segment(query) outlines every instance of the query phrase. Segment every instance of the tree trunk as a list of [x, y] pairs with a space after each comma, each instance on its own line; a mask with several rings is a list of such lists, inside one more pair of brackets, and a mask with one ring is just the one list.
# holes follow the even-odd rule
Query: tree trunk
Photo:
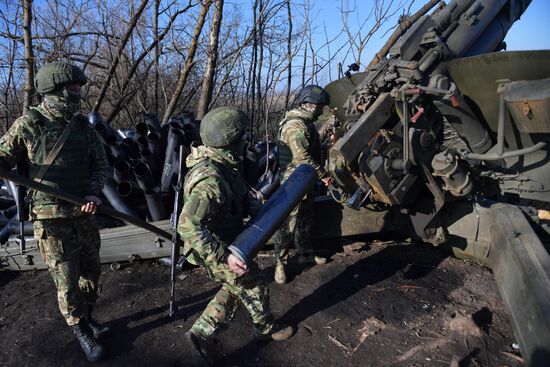
[[252, 134], [252, 141], [254, 144], [254, 122], [255, 118], [256, 106], [255, 102], [256, 100], [255, 96], [256, 86], [256, 74], [258, 54], [258, 17], [257, 19], [258, 13], [258, 0], [255, 0], [253, 10], [253, 19], [254, 23], [253, 32], [252, 62], [251, 69], [250, 87], [250, 107], [249, 116], [251, 125], [250, 130]]
[[[154, 92], [154, 98], [153, 103], [155, 116], [158, 116], [159, 110], [159, 98], [158, 94], [159, 84], [159, 67], [160, 49], [160, 45], [157, 41], [155, 48], [155, 54], [154, 61], [155, 65]], [[156, 40], [158, 40], [159, 34], [159, 14], [160, 0], [155, 0], [154, 9], [154, 35]]]
[[291, 90], [292, 76], [292, 29], [293, 31], [292, 18], [291, 7], [290, 0], [287, 0], [286, 4], [287, 6], [288, 31], [287, 44], [287, 56], [288, 64], [287, 85], [287, 89], [285, 97], [285, 110], [289, 109], [290, 94]]
[[173, 113], [185, 86], [190, 73], [193, 67], [194, 62], [194, 58], [198, 44], [198, 40], [202, 31], [208, 11], [212, 3], [212, 0], [206, 0], [203, 4], [194, 32], [193, 38], [192, 38], [185, 64], [179, 75], [177, 85], [175, 90], [166, 109], [164, 116], [162, 120], [162, 124], [166, 124]]
[[224, 0], [216, 0], [214, 10], [212, 27], [210, 35], [210, 42], [207, 54], [207, 59], [206, 66], [203, 78], [200, 98], [198, 103], [197, 114], [196, 118], [201, 120], [208, 110], [212, 98], [214, 79], [218, 55], [218, 46], [220, 29], [222, 20]]
[[263, 116], [262, 79], [263, 59], [264, 55], [264, 46], [263, 39], [265, 27], [265, 5], [263, 0], [260, 0], [260, 4], [258, 26], [258, 49], [256, 85], [257, 92], [256, 93], [256, 102], [255, 102], [257, 114], [256, 113], [257, 129], [258, 133], [256, 136], [252, 136], [257, 139], [255, 141], [253, 138], [252, 142], [261, 141], [261, 137], [259, 135], [260, 129], [260, 125], [263, 119], [262, 116]]
[[24, 38], [25, 60], [25, 66], [26, 72], [24, 92], [23, 112], [25, 113], [34, 101], [34, 96], [35, 92], [34, 87], [34, 74], [35, 64], [32, 41], [32, 31], [31, 27], [32, 19], [32, 0], [23, 0], [23, 28]]
[[307, 46], [304, 46], [304, 51], [302, 67], [301, 74], [301, 87], [304, 87], [305, 85], [306, 74], [307, 60]]
[[14, 66], [17, 47], [17, 41], [13, 39], [10, 43], [9, 57], [8, 64], [9, 65], [7, 81], [6, 82], [4, 91], [5, 119], [5, 125], [3, 133], [7, 132], [10, 126], [11, 121], [11, 117], [15, 111], [10, 110], [10, 90], [14, 76]]

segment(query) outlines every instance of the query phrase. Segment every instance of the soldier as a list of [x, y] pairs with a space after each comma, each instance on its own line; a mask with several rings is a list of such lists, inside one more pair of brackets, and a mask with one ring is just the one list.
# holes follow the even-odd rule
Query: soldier
[[[310, 164], [316, 171], [319, 179], [327, 186], [332, 183], [332, 179], [321, 164], [320, 159], [320, 146], [319, 135], [314, 124], [317, 118], [322, 114], [324, 106], [329, 104], [330, 98], [327, 92], [321, 87], [314, 85], [308, 85], [301, 89], [297, 97], [297, 107], [287, 112], [284, 119], [279, 123], [279, 161], [281, 182], [285, 181], [300, 164]], [[299, 253], [299, 263], [306, 264], [325, 264], [327, 259], [322, 257], [314, 256], [311, 237], [314, 221], [313, 204], [314, 192], [312, 191], [301, 201], [291, 213], [279, 231], [275, 239], [274, 254], [276, 263], [274, 280], [279, 284], [287, 283], [287, 277], [285, 267], [288, 261], [288, 249], [293, 241]]]
[[189, 170], [186, 176], [184, 186], [184, 204], [178, 223], [178, 231], [185, 244], [184, 253], [190, 263], [204, 267], [211, 279], [221, 283], [222, 287], [210, 302], [202, 314], [186, 334], [187, 339], [201, 358], [208, 358], [200, 348], [217, 330], [221, 323], [229, 321], [232, 317], [238, 302], [243, 304], [252, 317], [255, 338], [272, 340], [285, 340], [293, 335], [293, 327], [283, 327], [275, 324], [269, 309], [269, 295], [267, 286], [261, 277], [257, 264], [253, 263], [248, 266], [228, 251], [228, 247], [237, 235], [242, 231], [248, 194], [248, 190], [239, 171], [240, 159], [246, 148], [245, 128], [249, 123], [247, 116], [240, 110], [228, 107], [221, 107], [213, 110], [206, 114], [200, 124], [200, 135], [204, 145], [194, 148], [185, 162]]
[[109, 330], [95, 322], [91, 315], [92, 309], [98, 295], [98, 283], [101, 271], [99, 254], [100, 242], [99, 231], [93, 215], [102, 201], [97, 197], [105, 182], [108, 165], [103, 147], [95, 131], [84, 116], [78, 114], [81, 98], [81, 87], [88, 81], [83, 71], [74, 65], [58, 62], [47, 64], [37, 72], [35, 82], [36, 91], [43, 96], [42, 102], [15, 121], [7, 133], [0, 140], [0, 165], [7, 169], [16, 164], [24, 164], [28, 169], [29, 176], [36, 181], [60, 190], [83, 197], [89, 202], [85, 205], [78, 207], [41, 192], [33, 191], [29, 193], [31, 208], [30, 217], [34, 227], [34, 235], [42, 255], [56, 286], [59, 308], [66, 321], [76, 335], [88, 361], [97, 361], [104, 356], [104, 348], [95, 340]]

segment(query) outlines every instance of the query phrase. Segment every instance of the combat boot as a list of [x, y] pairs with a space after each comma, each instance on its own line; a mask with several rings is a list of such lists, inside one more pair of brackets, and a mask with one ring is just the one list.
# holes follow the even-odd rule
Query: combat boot
[[107, 325], [102, 325], [96, 322], [91, 315], [93, 308], [92, 306], [89, 306], [87, 318], [88, 325], [90, 329], [93, 333], [94, 338], [99, 339], [105, 338], [109, 335], [111, 331], [110, 327], [106, 326]]
[[310, 255], [308, 256], [300, 255], [298, 259], [298, 263], [300, 264], [317, 265], [323, 265], [327, 263], [327, 258], [316, 256]]
[[79, 323], [73, 326], [73, 331], [77, 338], [79, 342], [81, 347], [85, 354], [88, 361], [91, 362], [96, 362], [104, 357], [105, 351], [103, 347], [95, 340], [91, 334], [92, 333], [87, 323], [84, 319], [81, 319]]
[[285, 284], [287, 281], [287, 277], [284, 264], [281, 261], [277, 261], [276, 263], [274, 279], [276, 283], [281, 284]]
[[255, 329], [254, 334], [255, 339], [260, 340], [269, 340], [282, 341], [287, 339], [294, 335], [294, 328], [291, 326], [287, 326], [283, 325], [275, 324], [271, 331], [267, 334], [262, 334]]

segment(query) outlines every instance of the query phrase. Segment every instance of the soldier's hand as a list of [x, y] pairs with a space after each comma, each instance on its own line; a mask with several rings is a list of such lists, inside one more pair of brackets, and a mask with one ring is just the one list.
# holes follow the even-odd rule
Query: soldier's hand
[[101, 205], [102, 201], [97, 197], [92, 195], [88, 196], [83, 197], [87, 202], [87, 203], [81, 206], [81, 211], [85, 213], [94, 214], [95, 214], [96, 210], [97, 210], [97, 206]]
[[243, 275], [247, 273], [249, 270], [246, 264], [241, 260], [231, 253], [228, 258], [228, 264], [231, 271], [239, 275]]
[[324, 185], [328, 187], [329, 186], [334, 182], [332, 177], [328, 176], [330, 177], [326, 177], [320, 180], [324, 183]]

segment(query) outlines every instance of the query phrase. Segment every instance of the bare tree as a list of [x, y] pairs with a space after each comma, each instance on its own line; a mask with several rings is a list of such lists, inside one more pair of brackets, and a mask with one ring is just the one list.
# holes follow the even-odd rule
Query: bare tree
[[287, 85], [285, 99], [285, 110], [288, 110], [289, 106], [290, 94], [292, 86], [292, 60], [294, 56], [292, 52], [292, 31], [293, 27], [292, 22], [291, 1], [287, 0], [286, 4], [287, 6], [288, 33], [287, 40], [287, 59], [288, 63], [287, 76]]
[[185, 64], [179, 75], [177, 84], [175, 90], [165, 111], [162, 121], [163, 124], [167, 123], [173, 113], [187, 81], [194, 64], [194, 59], [197, 48], [198, 40], [202, 31], [208, 11], [212, 3], [212, 0], [205, 0], [202, 4], [202, 8], [197, 21], [193, 36], [191, 40], [187, 56], [185, 62]]
[[[157, 42], [155, 48], [154, 67], [155, 65], [154, 94], [154, 102], [153, 100], [154, 107], [153, 111], [158, 117], [159, 111], [159, 97], [158, 93], [159, 85], [159, 80], [160, 76], [159, 71], [160, 47], [160, 43]], [[160, 0], [155, 0], [154, 9], [154, 37], [158, 40], [159, 30], [159, 16]]]
[[[131, 82], [133, 77], [137, 71], [139, 66], [142, 61], [166, 36], [169, 32], [173, 24], [178, 16], [188, 11], [193, 6], [191, 2], [189, 2], [186, 7], [175, 12], [170, 18], [163, 32], [159, 35], [157, 35], [150, 45], [144, 49], [138, 57], [134, 57], [134, 60], [130, 68], [120, 89], [121, 96], [114, 105], [113, 109], [106, 120], [107, 123], [113, 120], [120, 110], [124, 101], [137, 92], [137, 90], [132, 91], [128, 94], [125, 94]], [[150, 64], [147, 68], [148, 70], [151, 66]]]
[[224, 0], [216, 0], [215, 3], [214, 11], [210, 36], [210, 41], [207, 56], [206, 66], [204, 74], [200, 97], [197, 109], [196, 118], [200, 120], [206, 113], [212, 98], [214, 79], [218, 54], [218, 45], [220, 29], [222, 21]]
[[120, 60], [120, 58], [127, 43], [130, 38], [135, 27], [149, 0], [143, 0], [140, 6], [132, 18], [129, 25], [127, 30], [110, 65], [106, 78], [103, 83], [102, 87], [92, 109], [92, 112], [97, 112], [99, 109], [105, 97], [107, 89], [108, 88], [113, 77]]
[[[383, 0], [374, 0], [370, 12], [365, 16], [356, 16], [359, 20], [359, 25], [357, 29], [352, 30], [350, 24], [349, 15], [354, 14], [358, 15], [360, 9], [354, 1], [354, 9], [344, 9], [343, 4], [341, 11], [342, 16], [343, 28], [348, 37], [349, 43], [352, 47], [350, 49], [356, 63], [361, 65], [363, 51], [370, 40], [380, 29], [383, 25], [395, 16], [405, 5], [408, 0], [400, 0], [396, 3], [392, 0], [387, 3]], [[367, 29], [372, 21], [372, 25]]]
[[264, 54], [264, 34], [267, 20], [266, 19], [266, 7], [268, 4], [263, 2], [265, 0], [259, 0], [259, 8], [257, 34], [257, 44], [258, 48], [256, 53], [257, 57], [256, 62], [257, 68], [256, 70], [257, 74], [255, 79], [256, 83], [256, 97], [254, 100], [254, 104], [256, 112], [257, 117], [257, 121], [260, 122], [263, 120], [263, 111], [264, 113], [263, 104], [262, 81], [263, 62]]
[[32, 0], [23, 0], [23, 26], [24, 42], [25, 56], [26, 74], [24, 92], [23, 112], [26, 112], [33, 102], [34, 98], [34, 76], [35, 62], [33, 50], [32, 35], [31, 27], [32, 19]]

